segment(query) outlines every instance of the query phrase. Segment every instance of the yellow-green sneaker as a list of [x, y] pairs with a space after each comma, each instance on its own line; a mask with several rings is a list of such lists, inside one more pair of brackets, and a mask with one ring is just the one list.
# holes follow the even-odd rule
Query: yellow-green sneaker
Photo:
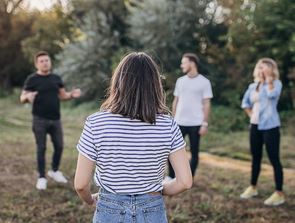
[[270, 206], [277, 206], [284, 203], [285, 202], [285, 198], [283, 194], [279, 194], [278, 192], [274, 192], [269, 198], [264, 201], [264, 204]]
[[258, 195], [258, 193], [257, 189], [252, 186], [249, 186], [240, 196], [240, 198], [244, 199], [248, 199]]

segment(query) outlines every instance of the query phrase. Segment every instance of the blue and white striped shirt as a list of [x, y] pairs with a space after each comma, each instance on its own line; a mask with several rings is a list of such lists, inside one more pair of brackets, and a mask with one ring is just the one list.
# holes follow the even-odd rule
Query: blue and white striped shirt
[[167, 115], [158, 115], [156, 119], [156, 124], [152, 124], [133, 119], [128, 118], [121, 115], [108, 112], [97, 112], [87, 118], [85, 122], [84, 128], [77, 146], [78, 151], [87, 158], [95, 162], [96, 166], [94, 177], [96, 185], [110, 192], [118, 194], [141, 194], [163, 190], [162, 183], [165, 173], [166, 162], [170, 153], [174, 152], [184, 147], [185, 143], [179, 128], [173, 118]]

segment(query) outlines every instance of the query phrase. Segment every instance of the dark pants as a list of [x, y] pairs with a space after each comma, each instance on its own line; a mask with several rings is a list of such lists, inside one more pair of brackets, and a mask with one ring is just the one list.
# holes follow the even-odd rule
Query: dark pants
[[55, 172], [56, 171], [58, 170], [62, 154], [63, 148], [63, 135], [61, 121], [59, 120], [50, 120], [34, 116], [33, 119], [33, 130], [35, 137], [37, 148], [37, 162], [39, 174], [39, 177], [45, 177], [45, 165], [46, 139], [47, 133], [50, 135], [52, 143], [53, 143], [54, 151], [52, 159], [52, 168]]
[[[200, 137], [199, 132], [200, 126], [179, 126], [180, 129], [183, 137], [184, 139], [187, 134], [188, 134], [190, 143], [190, 147], [191, 155], [190, 165], [193, 177], [195, 174], [195, 172], [197, 168], [199, 159], [199, 147]], [[175, 176], [175, 174], [171, 164], [168, 161], [169, 171], [169, 176], [172, 178], [176, 177]]]
[[251, 181], [251, 185], [256, 186], [259, 175], [261, 166], [261, 162], [263, 153], [263, 144], [265, 144], [268, 157], [273, 167], [274, 173], [274, 177], [276, 186], [276, 190], [282, 191], [283, 183], [283, 173], [282, 166], [280, 162], [279, 152], [280, 144], [280, 134], [279, 127], [267, 130], [258, 130], [257, 125], [251, 124], [250, 131], [250, 145], [252, 157], [252, 164]]

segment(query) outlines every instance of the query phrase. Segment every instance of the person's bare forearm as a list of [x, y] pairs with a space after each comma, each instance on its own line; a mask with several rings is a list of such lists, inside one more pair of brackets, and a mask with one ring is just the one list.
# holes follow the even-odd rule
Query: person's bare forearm
[[179, 98], [175, 97], [172, 104], [172, 116], [175, 117], [177, 105], [178, 103], [178, 99]]
[[203, 107], [204, 118], [203, 120], [204, 122], [208, 122], [209, 120], [209, 116], [211, 109], [211, 104], [209, 98], [208, 101], [204, 102]]
[[67, 91], [63, 88], [62, 87], [59, 91], [59, 96], [60, 100], [70, 100], [75, 98], [79, 98], [81, 94], [81, 90], [79, 89], [72, 89], [71, 91]]
[[23, 103], [33, 103], [34, 100], [36, 95], [37, 95], [38, 92], [36, 91], [33, 92], [29, 91], [22, 91], [21, 95], [20, 96], [20, 102]]
[[24, 104], [24, 103], [28, 103], [29, 102], [27, 97], [27, 93], [22, 93], [20, 96], [20, 102]]
[[192, 182], [188, 184], [182, 183], [177, 180], [177, 178], [174, 178], [173, 180], [166, 182], [163, 186], [163, 195], [167, 195], [169, 196], [176, 195], [182, 192], [191, 188], [192, 184]]
[[186, 152], [185, 147], [174, 152], [169, 155], [169, 160], [175, 172], [175, 176], [176, 176], [173, 180], [165, 181], [164, 180], [163, 187], [163, 194], [166, 195], [170, 196], [171, 195], [175, 195], [180, 193], [191, 188], [193, 181], [192, 174], [188, 158]]
[[74, 182], [74, 186], [76, 191], [80, 198], [88, 204], [91, 205], [93, 204], [94, 200], [91, 195], [90, 190], [90, 188], [92, 173], [95, 163], [94, 161], [88, 159], [81, 154], [79, 153], [78, 159], [77, 161], [77, 165]]
[[76, 188], [76, 191], [80, 198], [85, 202], [90, 205], [92, 205], [94, 201], [91, 195], [90, 189], [90, 185], [89, 185], [85, 188]]
[[64, 92], [64, 94], [62, 94], [58, 97], [62, 100], [68, 100], [72, 99], [72, 93], [70, 92]]
[[248, 116], [249, 117], [251, 118], [252, 113], [252, 109], [249, 108], [245, 108], [244, 110]]

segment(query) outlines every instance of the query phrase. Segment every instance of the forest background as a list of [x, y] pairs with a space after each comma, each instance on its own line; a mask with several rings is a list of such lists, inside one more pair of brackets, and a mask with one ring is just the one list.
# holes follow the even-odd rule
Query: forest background
[[[153, 56], [160, 68], [167, 97], [167, 104], [171, 106], [175, 81], [181, 76], [180, 63], [182, 54], [186, 52], [196, 53], [200, 58], [200, 72], [211, 80], [214, 95], [209, 124], [209, 134], [201, 140], [201, 155], [200, 173], [195, 180], [194, 188], [180, 197], [166, 199], [169, 222], [295, 222], [294, 210], [295, 206], [294, 178], [295, 140], [295, 117], [294, 113], [295, 93], [295, 1], [290, 0], [88, 0], [0, 0], [0, 167], [0, 222], [47, 222], [47, 218], [54, 222], [79, 222], [90, 221], [93, 211], [84, 207], [72, 188], [77, 153], [74, 148], [80, 135], [85, 117], [98, 109], [105, 96], [112, 72], [122, 57], [127, 53], [133, 51], [145, 51]], [[261, 182], [263, 186], [262, 196], [256, 200], [243, 203], [239, 199], [239, 194], [249, 182], [250, 160], [248, 140], [248, 119], [240, 107], [242, 95], [253, 78], [252, 74], [256, 61], [262, 57], [271, 57], [278, 63], [283, 89], [278, 106], [282, 124], [281, 154], [286, 173], [285, 179], [287, 199], [287, 204], [280, 208], [271, 210], [263, 206], [263, 199], [273, 191], [273, 183], [271, 170], [264, 172]], [[68, 90], [74, 87], [80, 87], [84, 95], [77, 101], [63, 103], [62, 114], [65, 132], [65, 151], [62, 166], [71, 183], [64, 188], [50, 183], [48, 192], [41, 194], [33, 190], [37, 174], [33, 173], [35, 169], [35, 148], [33, 134], [29, 131], [31, 123], [30, 108], [19, 103], [20, 90], [27, 76], [34, 72], [33, 54], [40, 50], [47, 50], [53, 59], [54, 71], [62, 77]], [[36, 2], [49, 3], [41, 10], [33, 6]], [[268, 164], [266, 155], [263, 162]], [[50, 153], [47, 156], [49, 164]]]

